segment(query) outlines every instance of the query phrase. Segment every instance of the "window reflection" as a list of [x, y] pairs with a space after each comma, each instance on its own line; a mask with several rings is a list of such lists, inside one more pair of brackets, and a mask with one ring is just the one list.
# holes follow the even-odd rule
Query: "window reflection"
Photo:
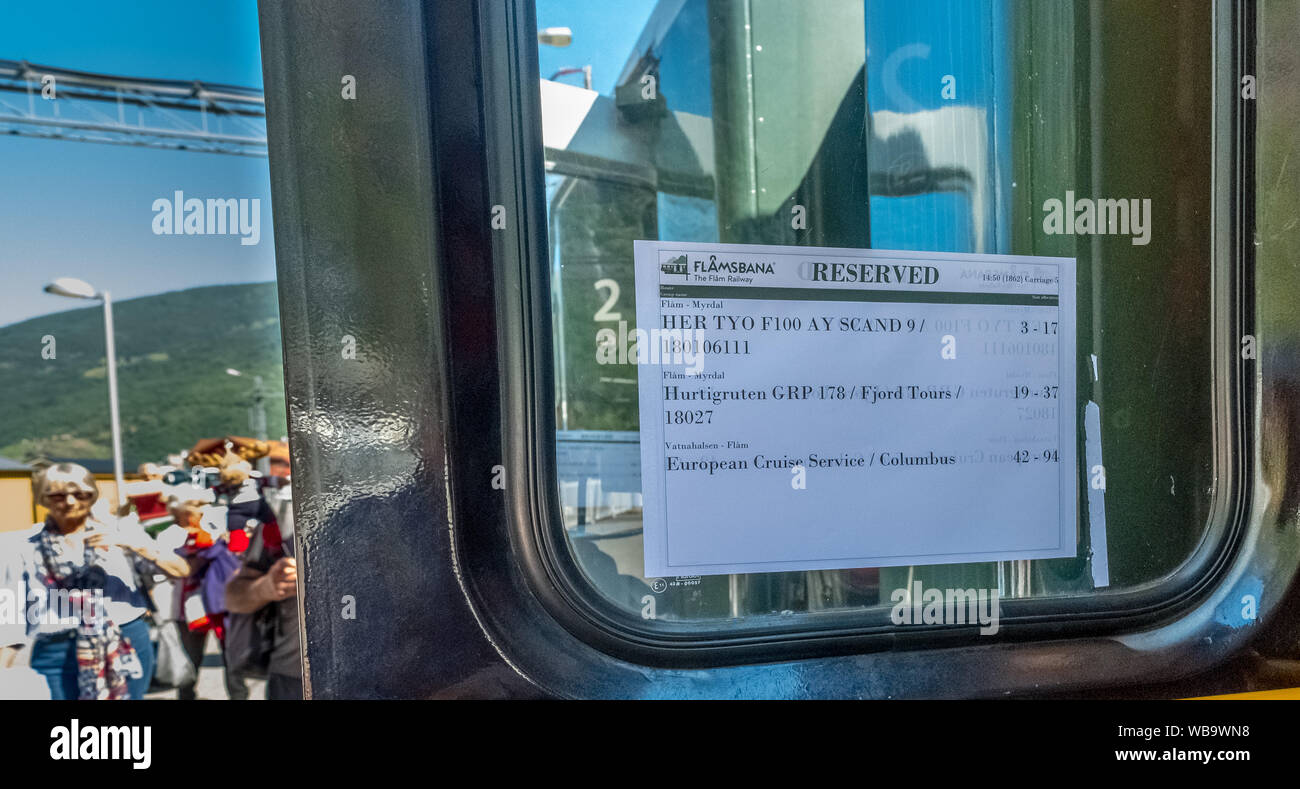
[[[1090, 593], [1154, 582], [1183, 562], [1206, 529], [1213, 485], [1209, 368], [1209, 230], [1172, 217], [1209, 214], [1209, 9], [1141, 2], [1098, 8], [1083, 2], [820, 0], [659, 0], [636, 41], [588, 40], [586, 52], [617, 46], [628, 53], [612, 89], [591, 91], [571, 81], [541, 81], [555, 344], [558, 485], [566, 541], [592, 586], [635, 617], [681, 621], [889, 606], [891, 592], [921, 582], [927, 587], [997, 588], [1002, 598]], [[666, 240], [1072, 256], [1079, 259], [1078, 358], [1103, 362], [1080, 372], [1078, 403], [1098, 403], [1111, 487], [1106, 490], [1108, 544], [1094, 544], [1082, 494], [1078, 559], [657, 579], [642, 577], [632, 244], [635, 239]], [[1168, 220], [1148, 246], [1042, 233], [1042, 204], [1067, 192], [1150, 198]], [[541, 3], [538, 26], [565, 24], [563, 5]], [[1183, 151], [1153, 144], [1164, 134], [1183, 140]], [[1163, 96], [1169, 111], [1153, 112], [1150, 96]], [[575, 26], [573, 48], [579, 61], [583, 30]]]

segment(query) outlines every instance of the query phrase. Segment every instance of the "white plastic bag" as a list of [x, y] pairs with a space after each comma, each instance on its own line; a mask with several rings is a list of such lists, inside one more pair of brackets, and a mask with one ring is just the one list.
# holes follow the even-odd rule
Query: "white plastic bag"
[[177, 623], [169, 620], [162, 623], [157, 629], [158, 639], [157, 643], [154, 682], [158, 685], [170, 688], [175, 688], [195, 683], [196, 670], [184, 648]]

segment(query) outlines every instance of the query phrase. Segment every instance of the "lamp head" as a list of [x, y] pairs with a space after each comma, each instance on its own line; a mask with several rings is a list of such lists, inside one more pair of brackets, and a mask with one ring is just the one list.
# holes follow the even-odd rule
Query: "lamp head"
[[568, 47], [572, 42], [572, 32], [570, 28], [566, 27], [550, 27], [539, 30], [538, 35], [538, 40], [540, 44], [558, 47]]
[[98, 297], [94, 287], [82, 280], [68, 277], [61, 277], [46, 285], [44, 291], [51, 294], [75, 298], [94, 299]]

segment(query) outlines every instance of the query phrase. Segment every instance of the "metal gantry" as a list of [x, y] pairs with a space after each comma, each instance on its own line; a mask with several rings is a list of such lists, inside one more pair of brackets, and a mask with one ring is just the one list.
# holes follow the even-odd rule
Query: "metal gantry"
[[259, 157], [267, 156], [265, 105], [261, 89], [191, 81], [115, 76], [0, 59], [0, 134]]

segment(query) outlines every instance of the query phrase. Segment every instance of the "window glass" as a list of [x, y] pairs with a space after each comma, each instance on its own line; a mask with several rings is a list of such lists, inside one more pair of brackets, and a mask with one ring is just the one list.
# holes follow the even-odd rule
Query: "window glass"
[[[1003, 599], [1098, 595], [1153, 585], [1184, 563], [1208, 531], [1216, 487], [1211, 378], [1211, 5], [1199, 4], [931, 0], [903, 4], [881, 0], [665, 0], [593, 5], [581, 14], [559, 0], [538, 0], [538, 27], [570, 27], [572, 44], [539, 46], [556, 371], [557, 476], [563, 518], [555, 530], [594, 589], [633, 618], [645, 619], [645, 596], [653, 596], [654, 625], [867, 609], [886, 623], [895, 589], [996, 588]], [[645, 239], [1058, 256], [1077, 258], [1079, 522], [1077, 558], [673, 578], [643, 578], [636, 366], [630, 356], [599, 364], [598, 343], [628, 347], [636, 324], [632, 242]], [[1047, 232], [1046, 205], [1077, 198], [1136, 200], [1150, 208], [1123, 233]], [[1104, 452], [1104, 482], [1083, 465], [1089, 441]], [[1100, 425], [1089, 434], [1082, 410], [1095, 402]], [[792, 206], [806, 210], [806, 228], [791, 227]], [[1103, 483], [1104, 512], [1086, 495]]]

